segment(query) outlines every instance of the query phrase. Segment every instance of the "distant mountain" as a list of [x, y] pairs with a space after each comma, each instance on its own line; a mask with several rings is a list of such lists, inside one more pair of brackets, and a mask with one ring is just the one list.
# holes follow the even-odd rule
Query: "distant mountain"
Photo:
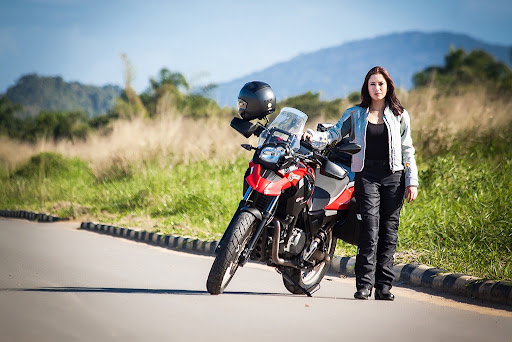
[[481, 49], [491, 54], [498, 60], [511, 65], [512, 47], [489, 44], [472, 38], [466, 35], [443, 32], [430, 33], [414, 32], [406, 32], [346, 43], [338, 46], [300, 55], [288, 61], [271, 66], [263, 70], [219, 85], [211, 95], [221, 106], [235, 106], [238, 93], [240, 89], [246, 82], [257, 80], [269, 83], [276, 94], [278, 101], [288, 97], [306, 93], [308, 91], [319, 92], [322, 99], [329, 100], [336, 98], [342, 98], [354, 91], [360, 91], [364, 78], [369, 69], [377, 65], [385, 67], [389, 72], [396, 86], [409, 89], [413, 86], [412, 79], [414, 73], [421, 71], [430, 66], [437, 65], [444, 65], [444, 57], [449, 51], [450, 47], [462, 48], [468, 52], [475, 49]]
[[14, 86], [9, 87], [5, 95], [14, 103], [22, 105], [26, 115], [36, 115], [42, 110], [65, 111], [70, 111], [81, 110], [90, 117], [106, 114], [109, 109], [113, 106], [115, 98], [121, 94], [122, 89], [117, 86], [108, 85], [100, 87], [86, 85], [76, 82], [66, 82], [60, 77], [41, 77], [35, 74], [30, 74], [21, 77]]

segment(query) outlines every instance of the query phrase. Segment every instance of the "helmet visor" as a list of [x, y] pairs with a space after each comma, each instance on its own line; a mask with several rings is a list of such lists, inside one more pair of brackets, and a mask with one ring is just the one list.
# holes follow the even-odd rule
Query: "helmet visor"
[[243, 114], [247, 108], [247, 102], [239, 98], [238, 97], [237, 105], [238, 113], [241, 117], [241, 114]]

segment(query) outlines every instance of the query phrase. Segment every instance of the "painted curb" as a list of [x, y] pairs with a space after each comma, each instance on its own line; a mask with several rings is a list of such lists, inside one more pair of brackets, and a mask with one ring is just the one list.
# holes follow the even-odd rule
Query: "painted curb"
[[125, 238], [136, 241], [146, 243], [171, 249], [187, 251], [211, 255], [213, 255], [218, 244], [218, 241], [206, 241], [195, 238], [170, 235], [167, 235], [128, 228], [95, 223], [91, 222], [82, 222], [79, 228], [95, 232]]
[[[409, 264], [400, 264], [394, 265], [395, 280], [394, 284], [404, 283], [412, 286], [430, 288], [440, 291], [470, 297], [502, 304], [512, 305], [512, 281], [493, 281], [457, 273], [448, 273], [442, 269], [414, 263]], [[331, 263], [331, 270], [344, 275], [354, 276], [355, 257], [344, 257], [336, 256]]]
[[18, 218], [41, 222], [55, 222], [63, 220], [56, 216], [45, 214], [47, 213], [37, 213], [29, 211], [19, 210], [0, 210], [0, 217], [13, 218]]

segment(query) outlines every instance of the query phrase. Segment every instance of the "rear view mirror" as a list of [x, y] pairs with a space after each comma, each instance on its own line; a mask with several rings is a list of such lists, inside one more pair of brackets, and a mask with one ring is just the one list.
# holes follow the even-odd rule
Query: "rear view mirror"
[[251, 122], [243, 120], [244, 119], [234, 117], [229, 125], [245, 137], [248, 138], [260, 130], [258, 130], [258, 125], [252, 124]]

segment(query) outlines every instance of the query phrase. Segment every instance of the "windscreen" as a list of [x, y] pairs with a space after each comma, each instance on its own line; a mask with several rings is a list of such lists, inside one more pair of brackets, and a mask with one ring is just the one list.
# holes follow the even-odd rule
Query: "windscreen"
[[281, 110], [279, 114], [260, 136], [258, 145], [260, 148], [263, 144], [277, 141], [288, 142], [293, 150], [298, 150], [300, 147], [300, 142], [306, 122], [308, 118], [306, 114], [296, 109], [288, 107], [286, 107]]

